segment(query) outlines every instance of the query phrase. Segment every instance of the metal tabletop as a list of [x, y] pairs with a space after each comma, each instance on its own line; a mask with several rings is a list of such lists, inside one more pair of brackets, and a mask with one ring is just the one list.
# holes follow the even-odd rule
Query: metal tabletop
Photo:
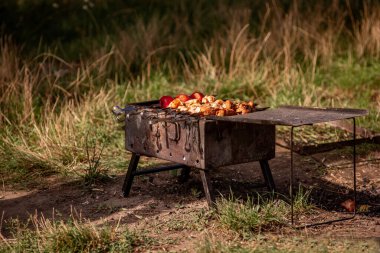
[[297, 126], [308, 125], [351, 118], [368, 115], [368, 111], [361, 109], [335, 108], [318, 108], [310, 107], [288, 106], [281, 106], [277, 108], [240, 115], [224, 117], [212, 117], [212, 120], [241, 122], [246, 123], [251, 123], [272, 125]]

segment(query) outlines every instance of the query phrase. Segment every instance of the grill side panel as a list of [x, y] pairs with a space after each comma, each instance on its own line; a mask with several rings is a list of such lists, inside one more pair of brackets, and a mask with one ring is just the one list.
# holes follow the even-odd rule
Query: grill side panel
[[262, 160], [269, 160], [275, 156], [275, 126], [249, 124], [238, 122], [220, 122], [209, 120], [164, 122], [166, 121], [153, 121], [142, 114], [138, 113], [126, 118], [125, 135], [125, 145], [126, 149], [137, 154], [159, 158], [197, 168], [204, 169], [214, 168], [223, 166]]
[[261, 160], [268, 160], [275, 157], [275, 126], [229, 122], [219, 122], [212, 121], [206, 122], [205, 129], [205, 166], [208, 168], [214, 168], [223, 166], [243, 163]]
[[126, 149], [132, 152], [147, 156], [159, 158], [178, 163], [184, 164], [191, 167], [204, 168], [204, 150], [203, 125], [202, 123], [195, 122], [191, 123], [183, 121], [173, 122], [175, 123], [163, 122], [152, 122], [139, 114], [126, 119], [125, 134], [125, 145]]

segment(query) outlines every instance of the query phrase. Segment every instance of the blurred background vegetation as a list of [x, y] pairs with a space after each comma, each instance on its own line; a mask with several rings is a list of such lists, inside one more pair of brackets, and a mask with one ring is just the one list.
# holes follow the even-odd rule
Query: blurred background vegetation
[[[196, 90], [221, 96], [256, 100], [260, 105], [276, 106], [280, 104], [368, 108], [371, 115], [359, 121], [360, 126], [379, 132], [380, 97], [380, 4], [376, 1], [216, 1], [160, 1], [148, 0], [132, 1], [68, 0], [54, 1], [50, 0], [4, 1], [0, 4], [0, 172], [3, 178], [25, 183], [31, 175], [44, 176], [51, 173], [82, 175], [88, 173], [90, 161], [99, 155], [99, 150], [104, 147], [99, 171], [123, 169], [126, 163], [122, 133], [117, 131], [110, 112], [113, 105], [156, 98], [166, 94], [189, 93]], [[92, 150], [92, 158], [86, 155], [88, 148]]]

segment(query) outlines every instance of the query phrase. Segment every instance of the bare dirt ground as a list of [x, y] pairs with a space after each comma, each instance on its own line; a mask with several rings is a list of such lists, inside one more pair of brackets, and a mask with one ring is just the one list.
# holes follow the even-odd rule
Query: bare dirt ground
[[[29, 191], [15, 191], [5, 184], [0, 202], [0, 211], [3, 215], [2, 226], [2, 233], [8, 235], [7, 226], [10, 219], [15, 218], [26, 221], [31, 214], [43, 214], [45, 218], [65, 219], [74, 213], [97, 224], [109, 222], [118, 223], [145, 232], [161, 241], [155, 250], [190, 250], [206, 236], [222, 240], [236, 236], [232, 233], [227, 235], [211, 217], [204, 196], [201, 181], [197, 171], [192, 171], [190, 180], [182, 184], [178, 183], [173, 173], [165, 172], [135, 178], [130, 197], [124, 198], [120, 195], [124, 174], [104, 183], [85, 188], [80, 182], [59, 183], [54, 181], [37, 189]], [[339, 150], [310, 156], [295, 156], [296, 168], [296, 178], [304, 185], [312, 187], [311, 201], [319, 208], [317, 214], [297, 218], [305, 220], [329, 219], [347, 215], [339, 204], [352, 196], [352, 168], [349, 155]], [[276, 235], [298, 235], [346, 237], [355, 238], [376, 238], [380, 240], [380, 167], [380, 150], [375, 150], [360, 157], [357, 168], [358, 181], [357, 207], [361, 212], [352, 220], [308, 229], [296, 230], [284, 226], [270, 233]], [[233, 192], [234, 196], [245, 198], [249, 194], [256, 192], [264, 192], [266, 188], [254, 188], [263, 181], [259, 163], [251, 163], [242, 165], [218, 169], [212, 176], [214, 190], [226, 196]], [[275, 183], [280, 193], [287, 195], [289, 179], [289, 150], [277, 147], [276, 157], [270, 163]]]

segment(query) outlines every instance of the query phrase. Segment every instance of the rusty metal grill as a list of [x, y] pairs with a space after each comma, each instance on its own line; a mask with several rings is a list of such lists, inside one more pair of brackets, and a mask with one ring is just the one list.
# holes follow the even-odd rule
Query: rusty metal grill
[[[116, 107], [113, 112], [125, 122], [125, 148], [133, 153], [123, 186], [123, 195], [128, 197], [134, 176], [174, 169], [182, 169], [182, 179], [186, 180], [191, 168], [197, 168], [200, 172], [205, 193], [209, 206], [214, 203], [211, 184], [209, 177], [213, 170], [219, 167], [255, 161], [259, 161], [266, 185], [270, 191], [275, 191], [275, 187], [268, 161], [275, 157], [275, 125], [283, 125], [291, 127], [290, 193], [292, 206], [291, 221], [293, 226], [293, 183], [294, 179], [293, 166], [293, 131], [295, 127], [345, 119], [353, 119], [353, 168], [354, 200], [356, 201], [356, 158], [355, 140], [356, 132], [355, 117], [367, 115], [368, 111], [359, 109], [327, 108], [319, 108], [287, 106], [271, 109], [263, 108], [249, 114], [222, 117], [212, 116], [201, 117], [178, 112], [170, 109], [161, 109], [157, 100], [131, 104], [123, 109]], [[141, 155], [155, 157], [174, 162], [178, 164], [141, 171], [135, 171]], [[323, 224], [350, 219], [356, 215], [355, 211], [353, 216], [348, 218], [306, 225], [306, 226]]]
[[136, 104], [126, 107], [125, 114], [126, 149], [134, 153], [148, 156], [152, 156], [194, 167], [202, 169], [209, 169], [227, 165], [263, 160], [268, 160], [274, 157], [275, 139], [275, 127], [255, 124], [249, 124], [215, 120], [208, 117], [202, 117], [179, 112], [169, 109], [160, 109], [157, 104], [146, 102], [141, 104]]

